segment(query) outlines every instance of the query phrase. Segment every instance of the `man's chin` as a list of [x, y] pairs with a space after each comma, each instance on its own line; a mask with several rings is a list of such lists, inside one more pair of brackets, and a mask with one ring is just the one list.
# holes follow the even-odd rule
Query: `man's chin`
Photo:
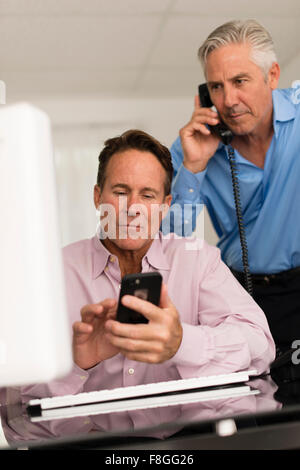
[[250, 122], [249, 119], [247, 121], [245, 116], [250, 116], [248, 115], [244, 115], [243, 118], [235, 120], [234, 121], [230, 120], [230, 122], [226, 123], [227, 127], [231, 130], [234, 135], [238, 136], [242, 136], [250, 134], [255, 128], [255, 124], [257, 123]]
[[111, 240], [111, 242], [121, 250], [128, 251], [138, 251], [148, 246], [152, 243], [153, 239], [149, 238], [139, 238], [135, 239], [129, 238], [125, 238], [127, 239], [119, 239]]

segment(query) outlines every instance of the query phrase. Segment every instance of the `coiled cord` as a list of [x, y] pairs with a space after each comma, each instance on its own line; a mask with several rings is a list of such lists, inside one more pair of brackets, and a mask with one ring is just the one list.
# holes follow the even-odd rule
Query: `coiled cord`
[[230, 145], [226, 145], [227, 152], [231, 171], [232, 183], [234, 199], [237, 218], [240, 240], [241, 247], [242, 253], [242, 259], [244, 271], [245, 287], [248, 292], [252, 297], [253, 294], [253, 288], [251, 275], [249, 267], [247, 243], [241, 208], [239, 183], [237, 176], [237, 170], [236, 165], [235, 154], [233, 149]]

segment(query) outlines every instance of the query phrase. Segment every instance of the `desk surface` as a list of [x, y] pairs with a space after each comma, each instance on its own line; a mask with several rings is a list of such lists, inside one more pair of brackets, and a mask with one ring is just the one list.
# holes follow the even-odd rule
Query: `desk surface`
[[[247, 395], [208, 400], [186, 405], [173, 405], [155, 410], [158, 416], [164, 416], [157, 426], [153, 421], [153, 410], [140, 410], [140, 425], [136, 424], [135, 429], [122, 426], [118, 429], [111, 429], [108, 433], [107, 426], [111, 416], [85, 416], [36, 422], [32, 422], [24, 406], [17, 402], [13, 405], [0, 407], [2, 428], [10, 448], [33, 448], [48, 449], [52, 448], [91, 449], [192, 449], [243, 449], [273, 449], [300, 448], [300, 365], [290, 370], [287, 366], [275, 374], [253, 379], [247, 383], [256, 393]], [[121, 412], [119, 423], [127, 412]], [[231, 419], [227, 424], [224, 419]], [[124, 422], [128, 423], [128, 418]]]

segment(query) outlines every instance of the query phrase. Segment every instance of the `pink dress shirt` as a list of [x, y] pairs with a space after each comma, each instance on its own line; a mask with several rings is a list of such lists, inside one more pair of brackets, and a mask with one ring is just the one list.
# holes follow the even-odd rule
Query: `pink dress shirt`
[[[169, 296], [179, 312], [183, 329], [183, 338], [180, 348], [172, 358], [161, 364], [150, 364], [129, 360], [120, 354], [103, 362], [88, 370], [83, 370], [74, 364], [73, 370], [67, 377], [50, 383], [23, 387], [19, 391], [23, 403], [33, 398], [69, 394], [177, 379], [228, 373], [248, 369], [256, 369], [259, 374], [266, 371], [275, 356], [275, 346], [264, 313], [251, 297], [240, 285], [220, 258], [220, 250], [199, 239], [198, 243], [169, 234], [165, 237], [160, 234], [154, 241], [142, 261], [142, 272], [159, 271], [167, 285]], [[63, 248], [65, 268], [67, 303], [70, 317], [70, 326], [80, 318], [80, 309], [86, 304], [99, 302], [107, 298], [118, 298], [121, 280], [118, 259], [109, 253], [96, 236], [94, 238], [80, 241]], [[76, 422], [80, 432], [96, 429], [120, 431], [126, 429], [136, 429], [177, 420], [181, 415], [181, 406], [173, 406], [162, 409], [151, 409], [95, 416], [90, 419], [78, 418], [71, 420], [72, 432], [76, 432]], [[51, 432], [55, 435], [60, 435], [60, 427], [65, 428], [59, 420], [51, 424]], [[156, 437], [165, 437], [163, 432]]]

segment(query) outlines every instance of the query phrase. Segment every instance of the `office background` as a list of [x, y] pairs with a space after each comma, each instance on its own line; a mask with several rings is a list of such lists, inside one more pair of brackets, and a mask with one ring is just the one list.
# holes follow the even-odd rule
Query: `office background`
[[[142, 128], [169, 146], [177, 136], [179, 128], [186, 123], [192, 112], [194, 95], [203, 76], [197, 57], [198, 47], [213, 28], [226, 21], [235, 18], [255, 18], [268, 28], [274, 39], [282, 72], [280, 82], [281, 87], [291, 86], [292, 82], [300, 78], [299, 64], [300, 58], [299, 0], [251, 0], [229, 0], [225, 2], [218, 0], [84, 0], [0, 0], [0, 79], [6, 83], [6, 102], [29, 101], [47, 112], [52, 120], [62, 241], [63, 245], [95, 234], [96, 216], [92, 198], [97, 169], [97, 157], [105, 139], [116, 135], [129, 128]], [[204, 236], [211, 243], [216, 243], [216, 237], [208, 219], [205, 216]]]
[[[49, 116], [52, 123], [62, 241], [63, 245], [94, 234], [97, 222], [93, 201], [93, 188], [96, 178], [98, 155], [105, 139], [116, 135], [129, 128], [140, 128], [152, 134], [169, 146], [177, 136], [179, 128], [185, 124], [192, 113], [194, 96], [203, 76], [197, 57], [198, 47], [213, 28], [230, 19], [256, 18], [272, 33], [281, 67], [280, 87], [287, 87], [300, 78], [300, 7], [299, 0], [226, 0], [94, 0], [0, 0], [0, 79], [6, 83], [6, 103], [10, 104], [19, 101], [29, 102], [43, 109]], [[209, 221], [205, 216], [204, 236], [209, 242], [216, 243], [216, 237]]]

